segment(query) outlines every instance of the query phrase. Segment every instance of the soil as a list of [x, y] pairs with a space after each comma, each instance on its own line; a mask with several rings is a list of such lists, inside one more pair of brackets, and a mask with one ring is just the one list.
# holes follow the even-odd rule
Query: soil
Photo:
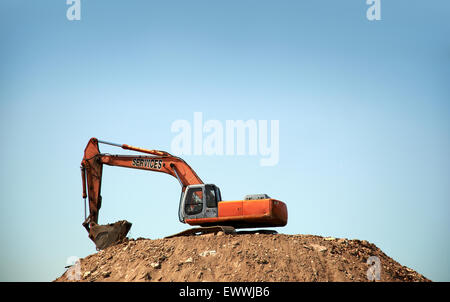
[[[211, 234], [160, 239], [126, 239], [122, 242], [81, 259], [79, 264], [71, 267], [61, 276], [53, 281], [133, 281], [180, 282], [184, 281], [239, 282], [268, 281], [272, 282], [311, 281], [383, 281], [387, 282], [398, 281], [431, 281], [408, 267], [403, 266], [389, 257], [373, 244], [365, 241], [307, 235], [261, 234], [249, 234], [227, 235], [220, 232], [216, 234]], [[378, 257], [379, 262], [367, 263], [370, 256]], [[375, 272], [378, 267], [379, 274], [368, 275], [368, 271]]]

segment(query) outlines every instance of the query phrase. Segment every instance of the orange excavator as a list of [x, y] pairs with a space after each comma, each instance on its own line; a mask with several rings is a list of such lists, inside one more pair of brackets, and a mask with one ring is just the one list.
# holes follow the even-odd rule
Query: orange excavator
[[[103, 165], [116, 166], [165, 173], [175, 177], [182, 187], [178, 214], [180, 222], [201, 227], [184, 231], [169, 237], [193, 234], [200, 232], [213, 232], [222, 231], [226, 233], [234, 233], [236, 228], [278, 227], [287, 225], [287, 208], [284, 202], [269, 197], [265, 194], [247, 195], [244, 200], [228, 201], [222, 201], [220, 189], [215, 184], [205, 184], [190, 166], [182, 159], [164, 151], [154, 150], [149, 150], [124, 144], [118, 144], [91, 138], [86, 146], [81, 164], [83, 191], [83, 196], [85, 203], [85, 219], [83, 225], [89, 233], [89, 237], [96, 245], [97, 249], [103, 249], [124, 239], [132, 225], [124, 220], [108, 225], [98, 225], [98, 217], [102, 202], [101, 191], [102, 173]], [[114, 155], [100, 153], [99, 143], [115, 146], [124, 149], [142, 153], [147, 155]], [[89, 216], [86, 217], [86, 200], [87, 196], [89, 200]]]

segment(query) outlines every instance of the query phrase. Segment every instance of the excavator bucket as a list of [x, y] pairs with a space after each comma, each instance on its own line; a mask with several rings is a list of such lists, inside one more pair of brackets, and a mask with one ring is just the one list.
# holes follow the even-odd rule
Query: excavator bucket
[[112, 224], [103, 225], [99, 225], [95, 223], [90, 223], [89, 238], [95, 243], [97, 250], [101, 250], [121, 242], [124, 238], [125, 239], [132, 225], [131, 223], [125, 220], [122, 220]]

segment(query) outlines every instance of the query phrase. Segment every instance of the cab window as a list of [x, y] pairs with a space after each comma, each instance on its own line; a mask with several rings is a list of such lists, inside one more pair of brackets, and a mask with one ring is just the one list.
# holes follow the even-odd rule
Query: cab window
[[201, 213], [203, 208], [203, 193], [202, 188], [192, 188], [188, 190], [186, 199], [185, 204], [185, 213], [188, 215], [195, 215]]
[[205, 190], [206, 200], [206, 207], [211, 208], [216, 208], [217, 206], [217, 198], [215, 188], [212, 186], [206, 186]]

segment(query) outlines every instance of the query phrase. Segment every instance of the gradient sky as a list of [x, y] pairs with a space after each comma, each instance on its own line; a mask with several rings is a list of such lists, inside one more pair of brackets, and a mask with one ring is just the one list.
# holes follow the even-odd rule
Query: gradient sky
[[[435, 281], [450, 281], [450, 210], [450, 139], [450, 3], [446, 1], [381, 1], [381, 21], [367, 21], [365, 0], [343, 1], [319, 0], [273, 1], [253, 0], [127, 1], [81, 0], [81, 21], [67, 21], [65, 1], [33, 1], [5, 0], [0, 3], [0, 51], [1, 219], [0, 281], [51, 281], [62, 274], [68, 258], [72, 256], [84, 257], [96, 251], [81, 225], [84, 215], [79, 167], [85, 146], [91, 137], [153, 149], [170, 151], [172, 122], [182, 119], [193, 122], [194, 112], [202, 112], [204, 120], [280, 120], [280, 160], [277, 166], [261, 167], [258, 156], [184, 156], [204, 181], [220, 186], [224, 200], [241, 199], [245, 194], [264, 193], [287, 203], [289, 214], [288, 226], [277, 230], [286, 234], [309, 234], [367, 240], [377, 245], [390, 257]], [[131, 237], [161, 238], [189, 227], [179, 222], [177, 216], [180, 188], [176, 179], [163, 174], [105, 166], [102, 189], [103, 202], [99, 223], [109, 223], [122, 219], [132, 221]], [[126, 154], [123, 150], [100, 145], [103, 152]]]

